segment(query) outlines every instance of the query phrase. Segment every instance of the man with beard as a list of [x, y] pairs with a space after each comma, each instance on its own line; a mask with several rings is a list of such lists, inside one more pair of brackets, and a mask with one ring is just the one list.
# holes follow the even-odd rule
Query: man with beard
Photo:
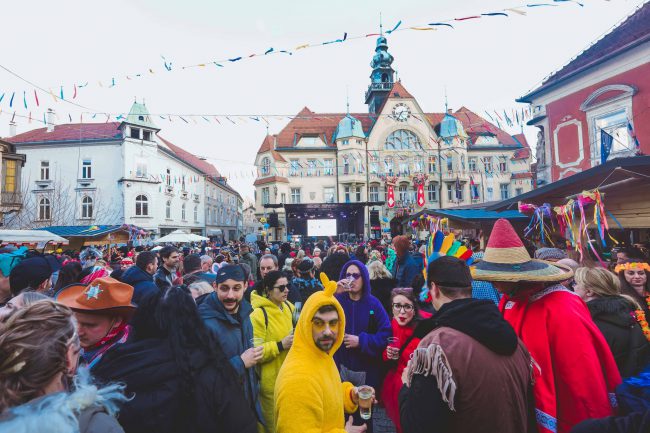
[[198, 307], [201, 317], [209, 331], [215, 336], [238, 376], [238, 382], [243, 385], [246, 398], [250, 406], [257, 415], [258, 421], [263, 424], [263, 420], [260, 403], [258, 398], [259, 390], [259, 383], [255, 367], [262, 360], [263, 346], [253, 347], [253, 329], [250, 317], [252, 310], [251, 304], [243, 299], [247, 285], [246, 274], [240, 265], [225, 265], [217, 272], [215, 280], [216, 290]]
[[294, 342], [279, 372], [275, 386], [275, 433], [325, 432], [330, 433], [362, 433], [366, 431], [367, 425], [354, 426], [351, 415], [345, 424], [345, 413], [350, 414], [357, 410], [359, 399], [358, 389], [351, 383], [342, 381], [332, 356], [343, 343], [345, 326], [345, 315], [342, 307], [335, 297], [336, 283], [322, 278], [325, 288], [311, 295], [304, 306], [294, 333]]

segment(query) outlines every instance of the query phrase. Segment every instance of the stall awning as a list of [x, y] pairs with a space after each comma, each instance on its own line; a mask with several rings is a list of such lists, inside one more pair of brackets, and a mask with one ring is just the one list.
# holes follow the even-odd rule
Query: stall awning
[[438, 216], [446, 217], [452, 219], [468, 221], [494, 221], [498, 219], [503, 218], [510, 220], [527, 220], [529, 217], [521, 213], [517, 210], [508, 210], [500, 212], [483, 209], [440, 209], [438, 210], [433, 210], [431, 213]]
[[122, 226], [118, 225], [94, 225], [92, 226], [55, 226], [45, 227], [38, 230], [46, 230], [50, 232], [66, 238], [75, 237], [93, 237], [100, 236], [120, 230]]
[[4, 245], [9, 244], [42, 244], [47, 243], [68, 245], [68, 240], [49, 231], [41, 229], [39, 230], [0, 230], [0, 244]]
[[[516, 209], [519, 201], [538, 204], [549, 203], [553, 205], [564, 204], [570, 196], [581, 193], [583, 191], [599, 188], [606, 193], [607, 189], [634, 179], [646, 185], [650, 185], [650, 156], [636, 156], [625, 158], [618, 158], [608, 161], [604, 164], [588, 169], [565, 178], [548, 184], [512, 198], [487, 207], [488, 210]], [[647, 191], [647, 189], [640, 189], [635, 185], [635, 191]]]

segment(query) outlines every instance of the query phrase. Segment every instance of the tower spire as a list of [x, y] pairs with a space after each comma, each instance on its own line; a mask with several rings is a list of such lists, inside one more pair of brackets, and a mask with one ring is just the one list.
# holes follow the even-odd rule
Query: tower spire
[[349, 101], [349, 86], [346, 86], [346, 114], [348, 115], [350, 114]]
[[448, 102], [447, 89], [445, 85], [444, 89], [445, 93], [445, 114], [448, 113]]
[[383, 27], [382, 18], [382, 14], [380, 11], [380, 36], [383, 36]]

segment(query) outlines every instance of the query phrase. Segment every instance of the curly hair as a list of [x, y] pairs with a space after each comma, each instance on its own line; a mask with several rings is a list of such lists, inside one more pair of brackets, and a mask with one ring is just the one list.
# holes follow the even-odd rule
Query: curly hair
[[262, 293], [258, 294], [268, 297], [269, 294], [273, 289], [277, 281], [281, 278], [286, 278], [284, 274], [280, 271], [271, 271], [262, 279], [261, 286]]
[[59, 373], [65, 374], [68, 368], [67, 355], [69, 345], [77, 338], [76, 327], [72, 312], [69, 308], [50, 300], [42, 300], [18, 311], [10, 317], [4, 326], [0, 327], [0, 390], [0, 413], [12, 407], [23, 404], [42, 395], [43, 391]]

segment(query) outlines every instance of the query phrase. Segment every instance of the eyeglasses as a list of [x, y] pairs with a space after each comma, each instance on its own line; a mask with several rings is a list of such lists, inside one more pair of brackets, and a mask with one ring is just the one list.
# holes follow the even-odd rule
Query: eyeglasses
[[281, 291], [285, 291], [289, 286], [287, 284], [283, 284], [283, 285], [274, 286], [275, 289], [279, 289]]
[[408, 313], [408, 312], [412, 312], [414, 310], [414, 306], [411, 304], [403, 304], [393, 303], [392, 306], [393, 310], [398, 312], [401, 310]]
[[360, 278], [361, 276], [361, 274], [359, 273], [346, 273], [345, 276], [346, 278], [356, 280]]

